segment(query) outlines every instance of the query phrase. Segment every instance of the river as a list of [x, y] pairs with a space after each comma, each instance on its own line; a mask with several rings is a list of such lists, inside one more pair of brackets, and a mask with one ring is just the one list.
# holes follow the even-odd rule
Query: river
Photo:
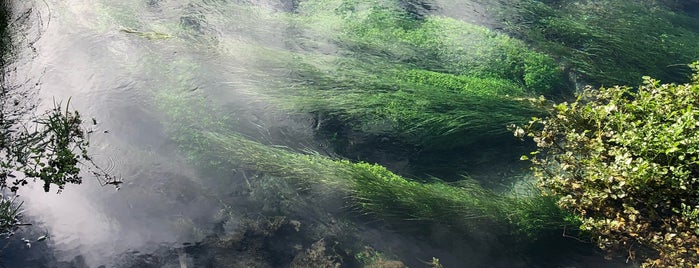
[[[475, 43], [456, 44], [453, 38], [433, 46], [475, 48], [456, 58], [447, 54], [425, 55], [386, 36], [351, 20], [381, 15], [381, 8], [407, 10], [414, 20], [436, 17], [449, 19], [434, 27], [473, 29], [473, 33], [462, 33], [464, 38], [483, 35], [506, 40], [504, 36], [487, 29], [503, 26], [492, 13], [502, 4], [474, 1], [377, 1], [378, 7], [359, 1], [306, 0], [43, 0], [15, 4], [17, 47], [8, 83], [33, 94], [25, 101], [38, 104], [37, 111], [70, 101], [71, 107], [83, 113], [90, 136], [90, 153], [104, 171], [124, 181], [118, 190], [86, 174], [84, 184], [68, 186], [62, 193], [44, 193], [40, 186], [21, 189], [26, 218], [35, 224], [9, 242], [3, 257], [5, 267], [337, 267], [359, 267], [370, 262], [377, 267], [429, 267], [436, 258], [445, 267], [533, 267], [618, 265], [605, 261], [592, 245], [571, 240], [532, 247], [537, 250], [508, 251], [509, 244], [487, 228], [461, 239], [444, 225], [393, 225], [353, 207], [342, 182], [332, 182], [334, 171], [323, 169], [323, 165], [306, 167], [282, 159], [288, 153], [326, 159], [377, 162], [406, 177], [422, 177], [432, 173], [453, 181], [466, 171], [492, 187], [506, 188], [515, 180], [526, 178], [526, 167], [517, 161], [525, 147], [515, 141], [495, 140], [467, 152], [413, 149], [438, 145], [422, 143], [421, 129], [395, 137], [384, 133], [407, 131], [365, 113], [355, 116], [342, 100], [354, 101], [353, 85], [375, 85], [381, 91], [393, 91], [381, 77], [387, 70], [405, 68], [438, 70], [461, 67], [463, 62], [482, 61], [495, 50]], [[49, 239], [27, 248], [15, 239], [49, 234]], [[339, 126], [347, 113], [351, 120], [370, 119], [354, 128]], [[340, 97], [323, 94], [308, 97], [304, 90], [326, 88]], [[436, 156], [445, 154], [460, 156], [452, 164]], [[342, 115], [332, 119], [334, 107], [341, 107]], [[308, 178], [309, 182], [288, 181], [288, 177]], [[453, 168], [466, 162], [474, 163], [472, 167]], [[513, 51], [527, 47], [516, 42]], [[452, 137], [446, 132], [438, 144]], [[230, 142], [222, 142], [216, 137], [229, 137]]]

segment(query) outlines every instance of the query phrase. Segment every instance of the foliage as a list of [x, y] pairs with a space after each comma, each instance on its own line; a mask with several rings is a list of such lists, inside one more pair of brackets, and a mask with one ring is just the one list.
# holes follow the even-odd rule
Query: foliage
[[26, 185], [31, 179], [40, 179], [43, 183], [44, 191], [48, 192], [52, 184], [62, 191], [67, 183], [74, 183], [78, 184], [82, 182], [79, 165], [82, 160], [90, 161], [86, 150], [88, 143], [85, 132], [81, 129], [82, 120], [79, 113], [69, 111], [67, 107], [64, 111], [58, 103], [43, 116], [33, 121], [36, 125], [33, 130], [25, 126], [18, 127], [4, 122], [0, 139], [1, 148], [3, 156], [1, 165], [2, 169], [0, 176], [0, 188], [8, 188], [15, 193], [20, 187]]
[[[69, 111], [69, 103], [64, 110], [60, 104], [55, 104], [53, 109], [34, 119], [31, 126], [20, 124], [21, 113], [14, 112], [0, 111], [0, 189], [4, 194], [8, 190], [14, 194], [31, 181], [39, 180], [43, 182], [43, 188], [47, 193], [53, 184], [61, 192], [67, 184], [78, 184], [82, 183], [81, 169], [85, 163], [94, 176], [105, 179], [105, 183], [118, 186], [118, 182], [108, 174], [104, 173], [91, 159], [87, 154], [87, 148], [89, 144], [86, 134], [82, 128], [82, 120], [78, 111]], [[8, 197], [3, 194], [0, 198], [0, 235], [9, 236], [21, 225], [21, 206], [22, 202], [16, 201], [16, 197]], [[6, 95], [2, 94], [0, 101], [6, 101]]]
[[[637, 89], [620, 86], [595, 90], [588, 88], [580, 94], [575, 102], [556, 104], [554, 114], [544, 119], [534, 118], [526, 129], [538, 146], [538, 150], [532, 153], [533, 169], [541, 185], [549, 194], [559, 197], [558, 204], [563, 208], [577, 215], [582, 221], [581, 229], [590, 232], [601, 248], [611, 253], [627, 252], [632, 259], [636, 253], [644, 259], [644, 266], [695, 267], [699, 261], [699, 138], [696, 134], [699, 126], [699, 65], [692, 65], [696, 72], [691, 84], [664, 84], [645, 76], [644, 83]], [[516, 135], [524, 135], [524, 129], [517, 129]]]
[[15, 231], [22, 225], [21, 220], [21, 210], [22, 202], [16, 200], [16, 196], [12, 197], [4, 196], [4, 195], [0, 197], [0, 236], [8, 237], [14, 234]]
[[650, 75], [664, 81], [684, 82], [689, 71], [685, 66], [699, 56], [699, 23], [697, 19], [669, 9], [665, 6], [648, 1], [605, 0], [601, 1], [549, 1], [545, 3], [541, 1], [525, 1], [515, 0], [500, 12], [506, 25], [505, 30], [523, 39], [539, 49], [557, 57], [572, 71], [586, 82], [605, 85], [624, 84], [637, 84], [641, 75]]

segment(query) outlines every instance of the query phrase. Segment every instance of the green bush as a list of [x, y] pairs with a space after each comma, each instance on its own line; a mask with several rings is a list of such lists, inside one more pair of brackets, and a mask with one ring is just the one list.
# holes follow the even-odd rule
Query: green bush
[[532, 120], [526, 129], [518, 129], [515, 134], [522, 135], [529, 129], [528, 135], [537, 143], [538, 150], [532, 153], [533, 169], [541, 185], [547, 192], [560, 198], [557, 204], [581, 218], [581, 229], [595, 237], [600, 247], [611, 253], [627, 253], [629, 258], [641, 257], [645, 266], [694, 267], [699, 264], [699, 134], [699, 68], [694, 64], [695, 73], [692, 84], [663, 84], [646, 76], [640, 88], [618, 87], [594, 89], [588, 88], [580, 94], [575, 102], [555, 105], [555, 112], [547, 118]]

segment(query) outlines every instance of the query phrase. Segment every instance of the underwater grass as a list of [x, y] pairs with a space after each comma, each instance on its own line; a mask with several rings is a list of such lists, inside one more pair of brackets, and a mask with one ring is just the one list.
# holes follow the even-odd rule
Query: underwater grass
[[510, 135], [506, 128], [508, 124], [525, 122], [541, 113], [540, 109], [530, 101], [531, 94], [518, 84], [501, 78], [479, 77], [436, 72], [422, 69], [408, 68], [400, 64], [382, 62], [381, 58], [369, 57], [361, 61], [346, 57], [296, 53], [269, 48], [258, 50], [265, 55], [257, 61], [261, 64], [276, 66], [284, 66], [290, 70], [290, 76], [267, 78], [264, 85], [252, 90], [243, 90], [251, 97], [273, 104], [290, 113], [313, 114], [319, 117], [319, 130], [326, 126], [322, 121], [336, 121], [358, 132], [375, 137], [392, 137], [410, 146], [430, 147], [435, 149], [459, 147], [497, 136]]
[[[184, 155], [192, 162], [226, 171], [247, 170], [293, 182], [301, 189], [319, 187], [325, 191], [346, 197], [349, 206], [362, 213], [398, 226], [412, 226], [416, 223], [446, 225], [456, 234], [470, 235], [492, 227], [502, 235], [524, 238], [537, 237], [539, 233], [562, 228], [567, 220], [552, 200], [538, 196], [506, 196], [486, 189], [471, 181], [463, 181], [460, 185], [448, 184], [435, 179], [425, 182], [414, 181], [397, 175], [378, 165], [335, 159], [315, 154], [303, 154], [257, 142], [237, 132], [235, 122], [227, 113], [212, 108], [211, 101], [198, 97], [197, 93], [191, 91], [194, 71], [201, 67], [193, 60], [184, 58], [174, 61], [153, 57], [142, 67], [158, 66], [152, 70], [145, 70], [160, 79], [153, 81], [153, 93], [158, 109], [166, 114], [165, 126]], [[295, 101], [322, 99], [326, 102], [316, 107], [330, 115], [351, 116], [368, 130], [383, 127], [383, 123], [367, 123], [394, 117], [393, 129], [385, 133], [397, 133], [405, 129], [416, 143], [422, 142], [419, 134], [426, 136], [433, 132], [459, 140], [462, 133], [453, 129], [466, 128], [474, 134], [506, 131], [503, 122], [493, 123], [498, 117], [509, 118], [514, 115], [529, 118], [521, 111], [533, 111], [522, 97], [524, 90], [515, 82], [499, 78], [485, 78], [410, 68], [392, 69], [374, 74], [380, 79], [364, 82], [355, 79], [359, 74], [376, 71], [370, 67], [347, 75], [346, 88], [330, 90], [322, 90], [310, 86], [293, 88], [296, 95], [284, 95]], [[352, 67], [354, 62], [347, 60], [347, 66]], [[388, 101], [395, 101], [395, 105], [385, 105]], [[478, 127], [496, 125], [491, 129]], [[355, 85], [372, 85], [365, 88]], [[377, 106], [388, 107], [382, 111]], [[393, 86], [412, 85], [404, 88]], [[462, 122], [453, 118], [465, 118]]]
[[467, 179], [454, 183], [446, 183], [432, 177], [429, 182], [420, 182], [406, 179], [391, 172], [382, 166], [365, 163], [355, 163], [350, 165], [352, 172], [351, 179], [353, 183], [352, 200], [358, 205], [360, 210], [391, 222], [412, 223], [438, 223], [450, 227], [454, 231], [470, 235], [486, 230], [494, 230], [499, 235], [512, 236], [516, 241], [535, 240], [546, 233], [564, 228], [568, 223], [567, 215], [558, 209], [554, 199], [537, 195], [526, 195], [510, 196], [483, 188], [475, 181]]
[[[392, 91], [379, 91], [371, 93], [361, 90], [325, 91], [318, 92], [311, 90], [296, 89], [295, 94], [287, 97], [290, 103], [299, 111], [321, 114], [325, 117], [340, 120], [354, 129], [371, 135], [393, 137], [407, 144], [435, 149], [445, 149], [469, 145], [483, 140], [508, 134], [506, 126], [511, 123], [522, 122], [542, 112], [527, 99], [502, 96], [485, 96], [469, 95], [460, 91], [424, 86], [416, 86]], [[493, 83], [501, 83], [497, 80]]]
[[[391, 1], [371, 3], [361, 1], [315, 0], [302, 2], [294, 13], [274, 12], [234, 3], [212, 3], [219, 9], [241, 14], [240, 20], [250, 21], [258, 17], [289, 30], [284, 40], [264, 44], [254, 43], [260, 33], [248, 30], [238, 33], [235, 40], [222, 36], [217, 38], [216, 49], [229, 59], [245, 61], [245, 68], [260, 72], [272, 68], [272, 75], [261, 73], [257, 88], [249, 90], [250, 95], [286, 109], [290, 112], [318, 114], [321, 120], [331, 120], [373, 138], [391, 137], [404, 144], [437, 150], [464, 146], [495, 137], [508, 135], [506, 128], [508, 124], [525, 122], [540, 112], [524, 99], [553, 90], [559, 83], [561, 72], [551, 57], [528, 49], [522, 42], [482, 27], [448, 18], [430, 16], [420, 19], [413, 17], [399, 5]], [[190, 41], [194, 25], [182, 25], [170, 30], [158, 28], [160, 32], [173, 35], [167, 42]], [[142, 31], [169, 24], [161, 22], [141, 23], [135, 29]], [[212, 16], [199, 23], [220, 23], [222, 19]], [[273, 75], [281, 68], [289, 71]]]
[[634, 84], [640, 83], [639, 77], [649, 75], [668, 82], [688, 82], [690, 71], [687, 65], [699, 57], [699, 19], [675, 12], [664, 6], [648, 1], [631, 1], [615, 0], [593, 1], [557, 1], [553, 4], [537, 1], [523, 1], [515, 0], [500, 13], [507, 24], [506, 30], [516, 36], [520, 37], [543, 51], [560, 58], [573, 72], [582, 75], [585, 82], [601, 85]]
[[391, 62], [399, 62], [418, 69], [468, 76], [505, 79], [516, 83], [530, 91], [539, 94], [546, 94], [563, 85], [562, 74], [555, 62], [549, 56], [531, 50], [522, 42], [484, 27], [445, 17], [430, 15], [419, 20], [394, 2], [380, 1], [371, 6], [356, 5], [351, 8], [352, 12], [337, 11], [345, 20], [338, 39], [340, 45], [346, 47], [354, 56], [363, 57], [373, 54]]
[[487, 229], [520, 241], [535, 240], [539, 237], [552, 231], [560, 230], [569, 224], [570, 218], [556, 206], [555, 199], [538, 195], [522, 196], [508, 196], [485, 189], [472, 180], [465, 180], [452, 185], [433, 179], [429, 182], [419, 182], [396, 175], [380, 165], [365, 163], [353, 163], [346, 160], [336, 160], [318, 155], [301, 154], [278, 148], [272, 148], [231, 133], [225, 134], [209, 132], [203, 136], [212, 147], [207, 150], [233, 165], [297, 183], [302, 188], [307, 188], [309, 183], [321, 185], [325, 190], [343, 194], [348, 196], [349, 205], [360, 212], [385, 221], [397, 227], [412, 227], [416, 224], [441, 224], [450, 228], [455, 234], [460, 233], [466, 236], [473, 235]]
[[541, 113], [540, 109], [530, 101], [532, 95], [516, 82], [499, 78], [459, 75], [406, 67], [402, 64], [383, 62], [381, 58], [371, 57], [359, 60], [346, 57], [282, 52], [276, 49], [265, 53], [275, 55], [274, 59], [264, 58], [272, 63], [275, 59], [292, 70], [292, 76], [275, 81], [268, 81], [267, 88], [248, 93], [291, 112], [313, 114], [319, 117], [319, 130], [326, 126], [322, 121], [335, 121], [356, 131], [372, 137], [391, 137], [409, 146], [418, 146], [436, 149], [445, 149], [464, 146], [495, 137], [510, 135], [506, 128], [508, 124], [524, 122]]
[[455, 183], [446, 183], [434, 178], [421, 182], [400, 176], [379, 165], [361, 162], [357, 163], [315, 154], [293, 152], [288, 148], [263, 144], [234, 131], [235, 125], [229, 125], [219, 116], [221, 112], [211, 107], [206, 99], [194, 98], [186, 91], [163, 90], [156, 93], [159, 107], [169, 115], [168, 129], [178, 144], [180, 149], [193, 163], [227, 172], [246, 171], [291, 182], [300, 190], [315, 189], [326, 195], [346, 198], [348, 207], [360, 213], [386, 222], [400, 229], [416, 230], [416, 226], [438, 224], [448, 227], [452, 232], [468, 237], [487, 230], [523, 243], [562, 229], [570, 220], [556, 205], [553, 199], [534, 194], [530, 195], [510, 195], [497, 193], [482, 187], [472, 180], [465, 180]]
[[[409, 146], [437, 149], [460, 147], [506, 134], [506, 125], [517, 122], [524, 122], [540, 112], [523, 98], [547, 94], [562, 87], [562, 72], [551, 57], [528, 49], [523, 42], [479, 26], [440, 16], [415, 17], [394, 1], [379, 1], [375, 2], [324, 0], [302, 2], [290, 21], [299, 34], [288, 41], [297, 45], [299, 52], [277, 60], [294, 71], [287, 79], [272, 84], [262, 93], [267, 95], [269, 101], [291, 111], [316, 114], [323, 120], [329, 120], [371, 137], [391, 137]], [[334, 53], [324, 53], [326, 47], [334, 47]]]

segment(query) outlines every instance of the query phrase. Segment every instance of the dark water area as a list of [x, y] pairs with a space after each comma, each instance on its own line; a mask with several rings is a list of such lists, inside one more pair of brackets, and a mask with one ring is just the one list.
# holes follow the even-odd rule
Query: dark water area
[[[593, 244], [563, 237], [559, 231], [534, 243], [517, 244], [494, 228], [457, 233], [450, 224], [408, 219], [399, 224], [357, 208], [344, 184], [332, 168], [341, 159], [381, 164], [396, 174], [422, 182], [436, 178], [456, 183], [466, 177], [479, 181], [481, 186], [507, 196], [527, 195], [534, 185], [527, 165], [518, 159], [533, 146], [515, 140], [502, 123], [492, 128], [448, 129], [452, 126], [437, 119], [424, 120], [410, 111], [424, 111], [482, 123], [527, 119], [534, 111], [490, 110], [458, 114], [447, 104], [451, 97], [434, 96], [417, 89], [443, 86], [448, 93], [472, 90], [475, 97], [454, 100], [469, 104], [501, 101], [519, 110], [517, 99], [539, 97], [524, 75], [491, 69], [509, 60], [519, 64], [525, 59], [544, 57], [525, 43], [507, 36], [506, 1], [378, 1], [376, 6], [361, 1], [241, 0], [49, 0], [13, 2], [12, 33], [15, 45], [4, 82], [39, 111], [70, 99], [72, 107], [96, 122], [86, 126], [90, 132], [90, 153], [101, 167], [124, 182], [118, 191], [87, 176], [82, 184], [68, 186], [61, 194], [47, 193], [34, 184], [20, 191], [26, 218], [35, 224], [1, 244], [3, 267], [436, 267], [435, 258], [445, 267], [634, 267], [622, 258], [607, 262]], [[432, 76], [447, 81], [490, 83], [504, 94], [457, 88], [450, 82], [432, 82]], [[434, 98], [430, 103], [411, 102], [408, 108], [385, 108], [413, 91]], [[50, 238], [27, 247], [21, 240], [48, 234]], [[527, 55], [518, 59], [499, 55], [502, 51]], [[322, 164], [304, 166], [300, 155]], [[392, 122], [390, 117], [407, 116], [407, 120]], [[684, 6], [688, 13], [696, 13], [696, 6]], [[430, 128], [430, 121], [448, 126]], [[376, 94], [362, 95], [370, 87]], [[472, 119], [489, 113], [483, 121]], [[474, 137], [459, 139], [464, 132]]]

